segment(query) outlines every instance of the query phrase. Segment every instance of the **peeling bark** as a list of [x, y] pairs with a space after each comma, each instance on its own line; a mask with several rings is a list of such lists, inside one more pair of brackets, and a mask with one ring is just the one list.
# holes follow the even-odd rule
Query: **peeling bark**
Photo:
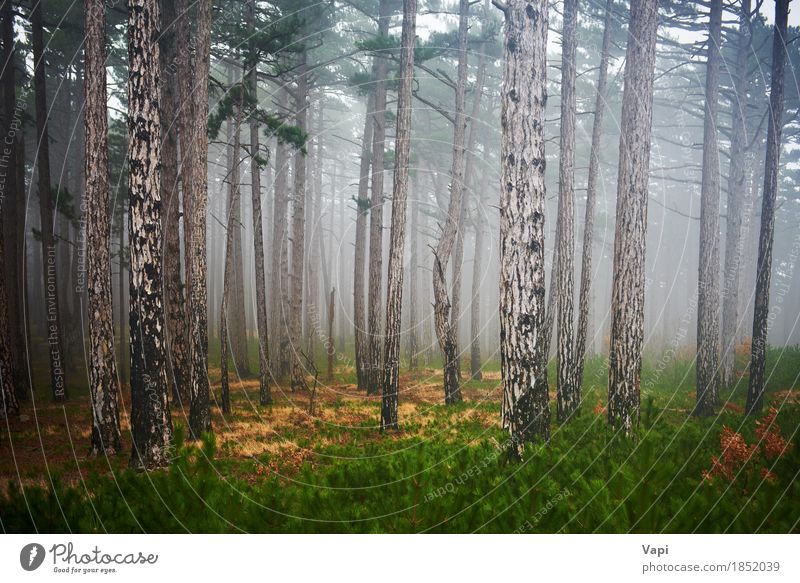
[[113, 454], [121, 450], [119, 410], [118, 406], [119, 392], [114, 345], [112, 287], [110, 259], [110, 229], [108, 171], [107, 112], [105, 26], [105, 6], [103, 0], [88, 0], [85, 5], [85, 123], [86, 139], [85, 144], [86, 216], [88, 271], [87, 275], [89, 324], [91, 350], [89, 356], [90, 363], [89, 378], [92, 412], [91, 455]]
[[548, 442], [550, 435], [547, 384], [542, 382], [542, 370], [546, 365], [547, 355], [542, 352], [545, 300], [544, 246], [545, 166], [544, 116], [546, 93], [547, 2], [543, 0], [512, 0], [505, 7], [504, 62], [501, 120], [500, 281], [499, 300], [501, 369], [503, 389], [502, 424], [510, 433], [509, 455], [521, 458], [524, 444], [539, 438]]
[[131, 466], [148, 470], [168, 465], [172, 433], [172, 427], [167, 396], [166, 349], [164, 338], [164, 311], [162, 291], [161, 190], [159, 166], [161, 150], [161, 135], [159, 104], [159, 55], [158, 38], [159, 8], [156, 0], [129, 0], [128, 27], [128, 50], [130, 73], [128, 81], [129, 183], [129, 241], [131, 268], [130, 297], [131, 391], [131, 427], [133, 439]]

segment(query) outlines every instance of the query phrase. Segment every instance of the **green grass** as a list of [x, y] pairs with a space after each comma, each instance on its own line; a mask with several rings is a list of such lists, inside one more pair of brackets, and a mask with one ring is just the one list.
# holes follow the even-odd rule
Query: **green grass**
[[[800, 420], [800, 404], [779, 397], [778, 426], [793, 447], [775, 461], [760, 455], [744, 465], [733, 483], [720, 478], [703, 481], [703, 471], [711, 468], [711, 456], [720, 456], [720, 434], [724, 425], [742, 434], [748, 444], [756, 443], [756, 419], [745, 417], [736, 409], [744, 404], [747, 376], [721, 396], [728, 403], [715, 418], [691, 418], [695, 372], [688, 361], [648, 359], [643, 370], [641, 423], [635, 439], [625, 439], [608, 429], [604, 415], [593, 410], [605, 402], [605, 368], [602, 358], [587, 361], [583, 404], [579, 414], [566, 425], [554, 426], [550, 445], [530, 444], [521, 463], [508, 462], [502, 445], [508, 437], [497, 425], [488, 427], [472, 411], [499, 417], [498, 402], [464, 403], [454, 407], [434, 404], [431, 417], [402, 419], [402, 432], [377, 438], [373, 429], [343, 428], [317, 421], [313, 437], [289, 434], [282, 436], [308, 452], [299, 466], [269, 452], [249, 459], [233, 458], [218, 450], [212, 437], [199, 447], [183, 444], [179, 428], [175, 462], [169, 469], [145, 475], [127, 470], [91, 477], [80, 486], [18, 489], [14, 484], [0, 504], [0, 524], [5, 532], [568, 532], [797, 532], [800, 515], [800, 452], [796, 443]], [[800, 347], [769, 351], [767, 402], [798, 388]], [[353, 404], [338, 400], [328, 407], [343, 414]], [[470, 386], [490, 389], [497, 381], [470, 381]], [[348, 439], [340, 444], [329, 441], [345, 431]], [[775, 477], [764, 480], [760, 470], [769, 469]]]

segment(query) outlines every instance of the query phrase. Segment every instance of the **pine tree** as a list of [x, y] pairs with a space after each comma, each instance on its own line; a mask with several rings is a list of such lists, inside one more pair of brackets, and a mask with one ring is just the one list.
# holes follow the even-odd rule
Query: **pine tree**
[[161, 189], [159, 167], [161, 148], [161, 134], [159, 104], [159, 48], [156, 40], [158, 36], [159, 8], [156, 0], [130, 0], [128, 16], [128, 50], [130, 73], [128, 80], [129, 184], [129, 239], [131, 270], [130, 298], [131, 394], [131, 425], [133, 440], [131, 466], [144, 469], [154, 469], [168, 464], [172, 433], [172, 425], [167, 397], [166, 350], [164, 339], [164, 311], [162, 291]]
[[513, 0], [502, 7], [505, 16], [504, 47], [504, 68], [501, 119], [502, 132], [501, 155], [500, 248], [500, 345], [503, 392], [502, 424], [510, 433], [509, 455], [520, 458], [524, 444], [537, 439], [550, 440], [547, 384], [541, 382], [547, 356], [542, 350], [545, 308], [544, 245], [545, 170], [544, 112], [546, 96], [547, 1]]
[[621, 120], [617, 190], [616, 225], [614, 248], [608, 393], [608, 420], [611, 425], [621, 429], [630, 436], [638, 425], [640, 396], [641, 361], [643, 344], [645, 279], [644, 272], [649, 165], [651, 139], [655, 53], [657, 37], [658, 0], [644, 0], [632, 4], [626, 52], [625, 75]]
[[403, 270], [403, 261], [411, 138], [412, 95], [416, 25], [417, 0], [403, 0], [403, 15], [401, 39], [397, 114], [395, 138], [395, 156], [388, 272], [385, 341], [383, 365], [381, 417], [381, 431], [398, 428], [398, 396]]
[[114, 346], [112, 288], [110, 257], [110, 228], [108, 174], [108, 140], [105, 31], [105, 6], [103, 0], [88, 0], [85, 5], [85, 128], [86, 132], [85, 151], [85, 166], [87, 221], [88, 270], [87, 277], [90, 343], [90, 385], [92, 416], [91, 451], [93, 455], [112, 454], [121, 450], [119, 410], [118, 405], [119, 392]]
[[787, 28], [789, 0], [775, 0], [775, 24], [773, 38], [771, 82], [763, 192], [757, 266], [750, 372], [746, 405], [746, 412], [751, 415], [759, 412], [763, 406], [766, 351], [769, 317], [769, 297], [775, 224], [775, 204], [778, 188], [778, 175], [783, 125], [784, 95], [784, 82], [787, 48]]
[[46, 77], [44, 53], [43, 22], [42, 13], [44, 0], [35, 0], [31, 10], [32, 43], [33, 47], [35, 103], [37, 134], [37, 164], [41, 230], [43, 279], [45, 293], [48, 349], [51, 388], [54, 400], [63, 401], [68, 397], [65, 376], [65, 354], [63, 350], [60, 305], [58, 294], [59, 282], [55, 241], [54, 237], [55, 223], [51, 190], [49, 134], [48, 127]]
[[720, 193], [719, 172], [719, 158], [717, 134], [722, 0], [712, 0], [709, 25], [708, 52], [706, 72], [702, 175], [698, 285], [696, 391], [696, 401], [694, 413], [701, 416], [711, 415], [719, 400], [718, 389], [719, 347], [719, 214]]

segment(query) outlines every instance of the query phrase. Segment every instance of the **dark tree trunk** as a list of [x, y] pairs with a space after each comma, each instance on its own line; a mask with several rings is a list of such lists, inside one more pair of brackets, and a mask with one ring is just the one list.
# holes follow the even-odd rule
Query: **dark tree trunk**
[[367, 390], [367, 368], [370, 362], [368, 356], [369, 345], [366, 336], [366, 331], [364, 287], [364, 265], [366, 253], [366, 244], [367, 220], [370, 204], [368, 197], [374, 110], [374, 92], [370, 92], [367, 97], [366, 104], [366, 111], [359, 171], [358, 193], [356, 203], [357, 211], [355, 237], [353, 299], [356, 371], [359, 390]]
[[211, 10], [210, 0], [199, 0], [196, 17], [197, 27], [195, 67], [191, 94], [193, 98], [192, 121], [186, 132], [192, 147], [187, 153], [191, 167], [189, 173], [192, 180], [191, 190], [188, 194], [190, 214], [189, 219], [187, 254], [190, 275], [188, 279], [189, 335], [189, 350], [191, 365], [191, 379], [190, 436], [198, 440], [203, 433], [212, 431], [209, 401], [208, 362], [207, 266], [206, 235], [206, 222], [208, 195], [207, 180], [207, 163], [208, 141], [207, 135]]
[[558, 247], [556, 268], [558, 287], [557, 306], [557, 419], [560, 424], [568, 421], [577, 409], [580, 402], [580, 390], [575, 385], [573, 330], [574, 272], [574, 174], [576, 107], [575, 85], [576, 77], [576, 50], [577, 0], [565, 0], [562, 37], [560, 152], [559, 164], [558, 238], [556, 243]]
[[784, 95], [784, 79], [787, 47], [786, 41], [789, 0], [776, 0], [772, 58], [771, 84], [762, 207], [756, 282], [750, 372], [746, 408], [747, 414], [756, 414], [763, 408], [765, 366], [769, 317], [769, 296], [772, 262], [772, 252], [774, 236], [775, 204], [778, 187], [778, 177], [783, 121]]
[[[254, 255], [256, 287], [256, 317], [259, 345], [259, 400], [261, 405], [269, 405], [272, 401], [269, 379], [270, 375], [269, 364], [269, 342], [266, 291], [266, 278], [264, 266], [264, 244], [261, 197], [261, 168], [269, 162], [260, 157], [260, 147], [258, 122], [255, 115], [251, 115], [250, 122], [251, 186]], [[249, 60], [246, 65], [248, 85], [251, 99], [258, 103], [258, 87], [257, 78], [258, 58], [254, 44], [250, 48]], [[249, 24], [250, 34], [254, 34], [256, 17], [256, 0], [249, 0]]]
[[722, 348], [720, 375], [720, 385], [725, 388], [731, 388], [735, 381], [734, 373], [736, 340], [738, 324], [739, 289], [742, 258], [745, 253], [742, 224], [749, 170], [746, 150], [748, 141], [747, 116], [748, 102], [747, 89], [749, 84], [748, 59], [751, 43], [750, 0], [742, 0], [740, 6], [737, 54], [734, 75], [734, 96], [732, 106], [732, 130], [728, 188], [723, 292], [723, 317], [721, 342]]
[[[441, 237], [434, 252], [433, 277], [433, 287], [435, 299], [434, 315], [438, 340], [443, 356], [444, 391], [446, 404], [459, 403], [462, 399], [460, 387], [460, 371], [457, 340], [451, 321], [451, 303], [448, 297], [445, 279], [445, 273], [456, 239], [460, 235], [458, 228], [462, 213], [464, 186], [465, 160], [465, 133], [466, 125], [465, 102], [467, 75], [467, 45], [469, 0], [460, 0], [459, 11], [458, 50], [458, 68], [456, 88], [454, 124], [453, 152], [450, 187], [450, 197], [446, 220]], [[453, 268], [454, 284], [460, 277], [460, 267], [454, 263]]]
[[651, 143], [654, 70], [658, 15], [658, 0], [644, 0], [632, 4], [626, 54], [625, 75], [621, 120], [612, 292], [612, 313], [608, 392], [608, 420], [611, 425], [620, 428], [630, 437], [638, 425], [640, 396], [641, 360], [644, 330], [645, 262], [646, 225], [650, 147]]
[[711, 0], [706, 75], [706, 93], [704, 119], [702, 179], [698, 284], [696, 381], [696, 401], [694, 414], [704, 416], [713, 414], [714, 408], [718, 403], [719, 333], [719, 291], [720, 275], [719, 230], [720, 210], [719, 156], [717, 134], [722, 0]]
[[607, 0], [605, 8], [604, 28], [599, 68], [590, 153], [582, 253], [581, 275], [575, 353], [575, 373], [574, 386], [579, 397], [582, 389], [589, 321], [589, 312], [592, 295], [591, 287], [594, 231], [594, 219], [600, 162], [602, 128], [608, 95], [607, 84], [608, 68], [613, 21], [612, 16], [613, 0]]
[[58, 274], [54, 236], [55, 225], [51, 189], [47, 111], [46, 74], [45, 70], [42, 7], [43, 0], [34, 2], [31, 12], [36, 122], [37, 130], [37, 164], [39, 188], [43, 278], [45, 299], [46, 321], [51, 388], [54, 400], [62, 401], [67, 398], [59, 300], [58, 295]]
[[181, 262], [180, 239], [180, 209], [178, 171], [178, 118], [175, 95], [176, 77], [172, 72], [177, 56], [175, 41], [175, 6], [173, 2], [162, 2], [163, 9], [161, 19], [163, 32], [160, 39], [161, 57], [161, 87], [162, 159], [161, 163], [163, 198], [162, 231], [164, 235], [164, 291], [167, 341], [173, 401], [180, 406], [188, 402], [188, 358], [186, 340], [186, 314]]
[[128, 27], [128, 48], [130, 75], [128, 79], [129, 191], [129, 243], [131, 267], [130, 302], [131, 390], [131, 427], [133, 439], [131, 466], [144, 469], [154, 469], [168, 464], [172, 429], [167, 393], [166, 352], [164, 341], [164, 312], [162, 290], [161, 191], [159, 167], [161, 144], [159, 106], [159, 55], [158, 38], [159, 8], [156, 0], [129, 0]]
[[[21, 274], [25, 273], [25, 235], [23, 227], [26, 209], [24, 193], [24, 172], [23, 161], [17, 157], [17, 150], [21, 143], [23, 102], [17, 100], [15, 74], [16, 62], [14, 32], [14, 21], [12, 1], [5, 1], [0, 8], [0, 33], [2, 37], [3, 51], [0, 60], [0, 72], [2, 76], [3, 130], [4, 142], [0, 150], [5, 170], [5, 183], [2, 190], [3, 200], [2, 224], [5, 249], [5, 270], [0, 273], [0, 277], [6, 277], [7, 310], [9, 329], [10, 356], [14, 371], [13, 386], [17, 400], [27, 400], [29, 372], [24, 327], [25, 283]], [[22, 174], [22, 179], [18, 181], [18, 174]]]
[[90, 387], [92, 415], [91, 455], [112, 454], [121, 450], [119, 409], [118, 405], [119, 391], [114, 348], [112, 288], [110, 258], [110, 231], [108, 169], [106, 65], [105, 32], [105, 6], [103, 0], [89, 0], [85, 5], [85, 148], [85, 173], [86, 187], [88, 272], [87, 276], [90, 343]]
[[386, 336], [383, 366], [381, 417], [381, 430], [397, 429], [398, 396], [403, 266], [411, 137], [412, 96], [417, 0], [403, 0], [403, 14], [400, 56], [398, 100], [395, 141], [395, 155], [389, 256], [386, 319]]
[[[380, 386], [382, 369], [381, 338], [381, 312], [383, 265], [383, 211], [384, 156], [385, 146], [387, 90], [386, 83], [388, 64], [386, 58], [376, 56], [374, 65], [375, 85], [371, 162], [372, 180], [369, 239], [368, 310], [367, 324], [368, 328], [368, 364], [366, 368], [366, 386], [368, 395], [376, 395], [380, 393]], [[389, 30], [390, 0], [381, 0], [379, 8], [378, 35], [382, 38], [388, 37]]]
[[547, 357], [541, 350], [544, 327], [545, 292], [544, 269], [545, 143], [543, 131], [546, 92], [547, 1], [543, 0], [532, 1], [514, 0], [505, 6], [504, 59], [501, 118], [502, 132], [501, 155], [500, 246], [500, 344], [503, 391], [502, 426], [510, 431], [509, 455], [520, 459], [525, 442], [550, 439], [547, 383], [540, 382]]

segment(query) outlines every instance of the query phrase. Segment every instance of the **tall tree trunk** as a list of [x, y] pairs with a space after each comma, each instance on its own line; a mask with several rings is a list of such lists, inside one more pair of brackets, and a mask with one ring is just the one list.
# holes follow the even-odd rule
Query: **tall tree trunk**
[[103, 0], [89, 0], [85, 5], [85, 148], [86, 203], [87, 213], [88, 296], [90, 343], [90, 388], [92, 409], [91, 455], [112, 454], [121, 450], [119, 411], [118, 406], [119, 391], [114, 348], [112, 286], [110, 259], [110, 227], [108, 173], [107, 112], [105, 26], [105, 5]]
[[366, 101], [366, 110], [361, 152], [359, 173], [358, 192], [356, 203], [357, 209], [354, 254], [354, 272], [353, 295], [355, 355], [358, 390], [367, 390], [367, 369], [370, 361], [368, 356], [369, 346], [366, 336], [366, 331], [364, 287], [364, 266], [366, 251], [366, 227], [370, 204], [368, 196], [375, 97], [373, 92], [369, 92]]
[[722, 0], [711, 0], [709, 29], [703, 140], [702, 191], [701, 195], [697, 322], [696, 399], [694, 414], [702, 416], [711, 415], [719, 401], [718, 386], [719, 351], [719, 291], [720, 275], [719, 230], [720, 210], [719, 155], [717, 133]]
[[501, 118], [502, 132], [501, 152], [500, 251], [500, 344], [503, 391], [502, 426], [510, 431], [509, 455], [518, 458], [522, 456], [524, 443], [537, 439], [550, 440], [547, 384], [541, 382], [541, 369], [546, 366], [547, 355], [541, 352], [545, 313], [544, 246], [545, 167], [544, 112], [546, 97], [547, 1], [512, 0], [505, 6], [504, 65]]
[[747, 90], [749, 84], [748, 59], [751, 43], [750, 0], [742, 0], [740, 7], [737, 54], [734, 77], [734, 99], [732, 105], [732, 130], [728, 188], [723, 291], [723, 306], [722, 349], [720, 373], [720, 385], [727, 389], [734, 385], [734, 375], [736, 334], [738, 326], [738, 310], [741, 261], [745, 251], [742, 227], [743, 210], [747, 189], [748, 174], [747, 145], [748, 141], [747, 118], [748, 101]]
[[333, 380], [334, 361], [335, 353], [336, 353], [334, 341], [335, 292], [335, 288], [332, 288], [330, 292], [330, 297], [328, 305], [328, 337], [326, 345], [327, 361], [327, 377], [329, 381]]
[[159, 9], [157, 0], [129, 0], [128, 27], [128, 48], [130, 75], [128, 79], [129, 193], [129, 241], [131, 268], [130, 299], [131, 389], [131, 425], [133, 440], [131, 466], [146, 469], [156, 468], [168, 464], [172, 429], [167, 393], [166, 356], [164, 340], [164, 311], [162, 290], [161, 191], [159, 167], [161, 144], [159, 106], [159, 56], [158, 37]]
[[190, 275], [188, 280], [189, 320], [189, 337], [191, 373], [190, 437], [199, 439], [202, 433], [212, 431], [209, 401], [208, 362], [207, 266], [206, 235], [206, 219], [208, 198], [207, 171], [208, 140], [207, 135], [211, 9], [210, 0], [199, 0], [196, 17], [197, 27], [195, 66], [191, 95], [193, 99], [192, 122], [186, 135], [190, 138], [191, 150], [187, 152], [191, 166], [189, 173], [192, 180], [191, 190], [188, 194], [190, 215], [189, 220], [187, 253]]
[[[289, 311], [288, 292], [289, 288], [288, 265], [289, 240], [288, 235], [288, 212], [289, 196], [288, 176], [290, 160], [288, 145], [279, 141], [276, 146], [274, 189], [273, 237], [271, 270], [273, 274], [270, 293], [272, 309], [271, 319], [273, 339], [272, 367], [276, 378], [286, 378], [290, 370], [288, 325]], [[287, 107], [287, 99], [285, 91], [281, 90], [278, 95], [278, 107], [284, 112]]]
[[[18, 182], [17, 177], [23, 161], [17, 157], [17, 150], [22, 141], [18, 136], [22, 131], [22, 115], [24, 103], [16, 98], [15, 69], [16, 65], [13, 6], [11, 1], [5, 1], [0, 8], [0, 33], [2, 37], [3, 51], [0, 60], [0, 73], [2, 77], [3, 129], [4, 142], [0, 154], [5, 172], [5, 182], [2, 188], [3, 202], [2, 224], [5, 249], [5, 270], [0, 273], [6, 280], [7, 307], [10, 355], [14, 373], [13, 386], [16, 399], [23, 400], [28, 398], [28, 382], [29, 374], [23, 313], [25, 284], [24, 279], [25, 245], [24, 220], [26, 209], [24, 194], [24, 178]], [[10, 388], [13, 382], [7, 381]]]
[[475, 232], [470, 310], [470, 378], [474, 380], [482, 380], [482, 364], [480, 340], [481, 332], [481, 279], [483, 267], [484, 241], [484, 227], [479, 217], [473, 221], [473, 227]]
[[219, 322], [221, 354], [220, 361], [221, 383], [221, 406], [223, 413], [230, 413], [230, 398], [228, 365], [229, 353], [232, 353], [237, 372], [237, 376], [241, 376], [235, 347], [237, 342], [236, 337], [239, 333], [233, 323], [238, 322], [239, 314], [235, 299], [237, 292], [236, 288], [238, 284], [235, 272], [239, 266], [236, 247], [236, 238], [241, 236], [241, 210], [240, 173], [240, 156], [241, 98], [235, 107], [234, 121], [229, 120], [228, 124], [232, 131], [233, 144], [228, 144], [228, 151], [230, 156], [228, 168], [229, 174], [229, 187], [228, 210], [226, 224], [226, 238], [224, 262], [223, 288]]
[[[266, 290], [266, 278], [264, 266], [264, 242], [261, 197], [261, 168], [269, 163], [260, 157], [259, 125], [254, 108], [250, 118], [251, 189], [253, 224], [253, 236], [256, 288], [256, 318], [259, 346], [259, 400], [261, 405], [269, 405], [272, 401], [271, 391], [269, 383], [269, 343]], [[246, 64], [248, 87], [251, 99], [258, 105], [258, 86], [257, 79], [258, 55], [253, 42], [250, 48], [249, 59]], [[256, 0], [248, 0], [249, 16], [249, 30], [252, 38], [255, 30], [256, 14]]]
[[[380, 394], [380, 385], [382, 373], [381, 334], [381, 312], [383, 265], [383, 211], [384, 155], [385, 147], [387, 94], [386, 81], [388, 66], [387, 60], [382, 57], [375, 57], [374, 66], [375, 88], [371, 159], [372, 181], [369, 238], [368, 312], [367, 322], [368, 328], [368, 359], [366, 388], [368, 396]], [[387, 38], [389, 33], [390, 0], [381, 0], [379, 8], [378, 35], [382, 38]]]
[[186, 314], [181, 262], [180, 239], [180, 209], [178, 171], [178, 116], [175, 97], [176, 76], [172, 72], [177, 56], [175, 41], [176, 18], [174, 2], [162, 2], [163, 10], [161, 16], [162, 27], [161, 44], [161, 87], [162, 159], [161, 163], [163, 199], [162, 231], [164, 235], [164, 291], [169, 369], [171, 373], [172, 399], [180, 406], [187, 401], [188, 369], [188, 358], [186, 342]]
[[[244, 295], [244, 282], [242, 246], [242, 235], [243, 227], [240, 188], [241, 184], [241, 98], [236, 114], [227, 123], [228, 138], [227, 155], [229, 194], [228, 212], [229, 216], [229, 227], [233, 229], [230, 260], [232, 266], [231, 277], [228, 292], [227, 310], [225, 316], [229, 336], [230, 348], [238, 377], [249, 376], [249, 361], [247, 351], [247, 337]], [[237, 67], [230, 65], [228, 81], [231, 87], [241, 95], [241, 73]]]
[[42, 12], [43, 0], [33, 2], [31, 17], [34, 72], [35, 103], [37, 134], [37, 164], [39, 188], [43, 278], [46, 307], [46, 321], [51, 388], [54, 400], [63, 402], [67, 397], [62, 339], [60, 310], [58, 294], [58, 274], [54, 236], [55, 226], [51, 193], [51, 185], [49, 151], [49, 138], [47, 118], [47, 101]]
[[[305, 236], [306, 160], [304, 151], [298, 150], [294, 156], [294, 185], [292, 215], [292, 246], [290, 292], [290, 315], [289, 313], [291, 349], [291, 385], [293, 389], [305, 387], [305, 364], [302, 357], [302, 327], [304, 256]], [[297, 69], [297, 82], [295, 98], [295, 122], [300, 131], [305, 132], [307, 128], [308, 84], [306, 59], [308, 55], [302, 51]]]
[[385, 332], [386, 336], [383, 365], [381, 416], [381, 430], [397, 429], [398, 395], [402, 296], [403, 264], [411, 137], [412, 96], [417, 0], [403, 0], [403, 15], [400, 54], [398, 99], [395, 140], [395, 153], [387, 293], [386, 324]]
[[601, 141], [606, 104], [608, 100], [607, 79], [613, 21], [612, 16], [613, 0], [606, 0], [603, 35], [596, 94], [587, 186], [587, 195], [585, 212], [578, 314], [578, 324], [576, 333], [574, 387], [579, 399], [582, 389], [588, 331], [590, 306], [592, 302], [592, 290], [591, 286], [594, 232], [594, 220], [600, 162]]
[[[441, 237], [434, 252], [433, 275], [433, 285], [435, 301], [434, 315], [438, 340], [443, 356], [444, 391], [446, 404], [453, 404], [461, 401], [460, 378], [457, 339], [450, 320], [451, 303], [448, 297], [445, 279], [445, 272], [458, 234], [458, 225], [461, 218], [464, 189], [465, 155], [465, 131], [466, 127], [465, 102], [467, 75], [467, 41], [469, 21], [469, 0], [460, 0], [459, 9], [458, 52], [458, 67], [455, 102], [453, 150], [450, 187], [450, 197], [446, 220]], [[453, 274], [455, 280], [459, 269], [454, 263]]]
[[130, 311], [126, 309], [125, 284], [125, 274], [128, 269], [125, 257], [126, 223], [127, 225], [126, 216], [124, 210], [120, 210], [120, 217], [118, 247], [118, 279], [119, 301], [119, 376], [120, 382], [124, 384], [129, 378], [129, 370], [126, 370], [126, 363], [130, 364], [130, 355], [125, 346], [126, 339], [129, 339], [126, 328], [127, 315]]
[[418, 366], [418, 353], [419, 349], [418, 334], [418, 312], [417, 308], [418, 298], [419, 245], [419, 234], [420, 226], [419, 217], [420, 211], [419, 171], [415, 171], [412, 177], [413, 192], [411, 218], [411, 229], [409, 277], [408, 326], [408, 344], [407, 348], [409, 365], [409, 370], [416, 370]]
[[626, 53], [625, 76], [621, 120], [612, 292], [612, 313], [608, 392], [608, 420], [611, 425], [622, 428], [629, 437], [638, 425], [640, 397], [641, 360], [644, 330], [645, 262], [646, 227], [650, 149], [652, 130], [652, 112], [658, 0], [643, 0], [632, 4]]
[[557, 419], [560, 424], [568, 421], [577, 409], [580, 402], [580, 390], [575, 385], [574, 371], [573, 316], [574, 286], [574, 174], [576, 107], [575, 85], [576, 77], [576, 50], [577, 0], [565, 0], [562, 39], [562, 59], [559, 179], [558, 220], [559, 226], [557, 276], [558, 280], [557, 321]]
[[[321, 149], [320, 145], [322, 133], [322, 99], [318, 103], [318, 115], [317, 126], [314, 138], [315, 143], [310, 150], [313, 156], [310, 160], [312, 180], [310, 202], [311, 206], [308, 210], [310, 221], [309, 233], [311, 238], [307, 252], [307, 275], [306, 290], [307, 294], [306, 307], [306, 323], [307, 335], [306, 350], [308, 358], [312, 363], [316, 363], [316, 348], [321, 329], [322, 313], [319, 298], [319, 274], [322, 257], [322, 239], [323, 231], [320, 224], [322, 201], [321, 179], [322, 165]], [[328, 279], [323, 276], [323, 280]]]
[[[8, 300], [5, 277], [1, 277], [0, 282], [0, 419], [5, 419], [19, 412], [19, 404], [15, 386], [16, 378], [12, 354], [11, 333], [9, 321]], [[5, 269], [6, 258], [4, 237], [0, 237], [0, 269]], [[4, 203], [0, 198], [0, 216], [5, 212]]]
[[768, 335], [769, 307], [769, 297], [772, 261], [772, 252], [774, 236], [775, 204], [778, 188], [778, 178], [783, 122], [784, 94], [784, 78], [787, 47], [786, 40], [789, 0], [776, 0], [772, 58], [771, 84], [762, 207], [756, 282], [749, 384], [746, 405], [747, 414], [757, 414], [763, 407], [765, 364]]

